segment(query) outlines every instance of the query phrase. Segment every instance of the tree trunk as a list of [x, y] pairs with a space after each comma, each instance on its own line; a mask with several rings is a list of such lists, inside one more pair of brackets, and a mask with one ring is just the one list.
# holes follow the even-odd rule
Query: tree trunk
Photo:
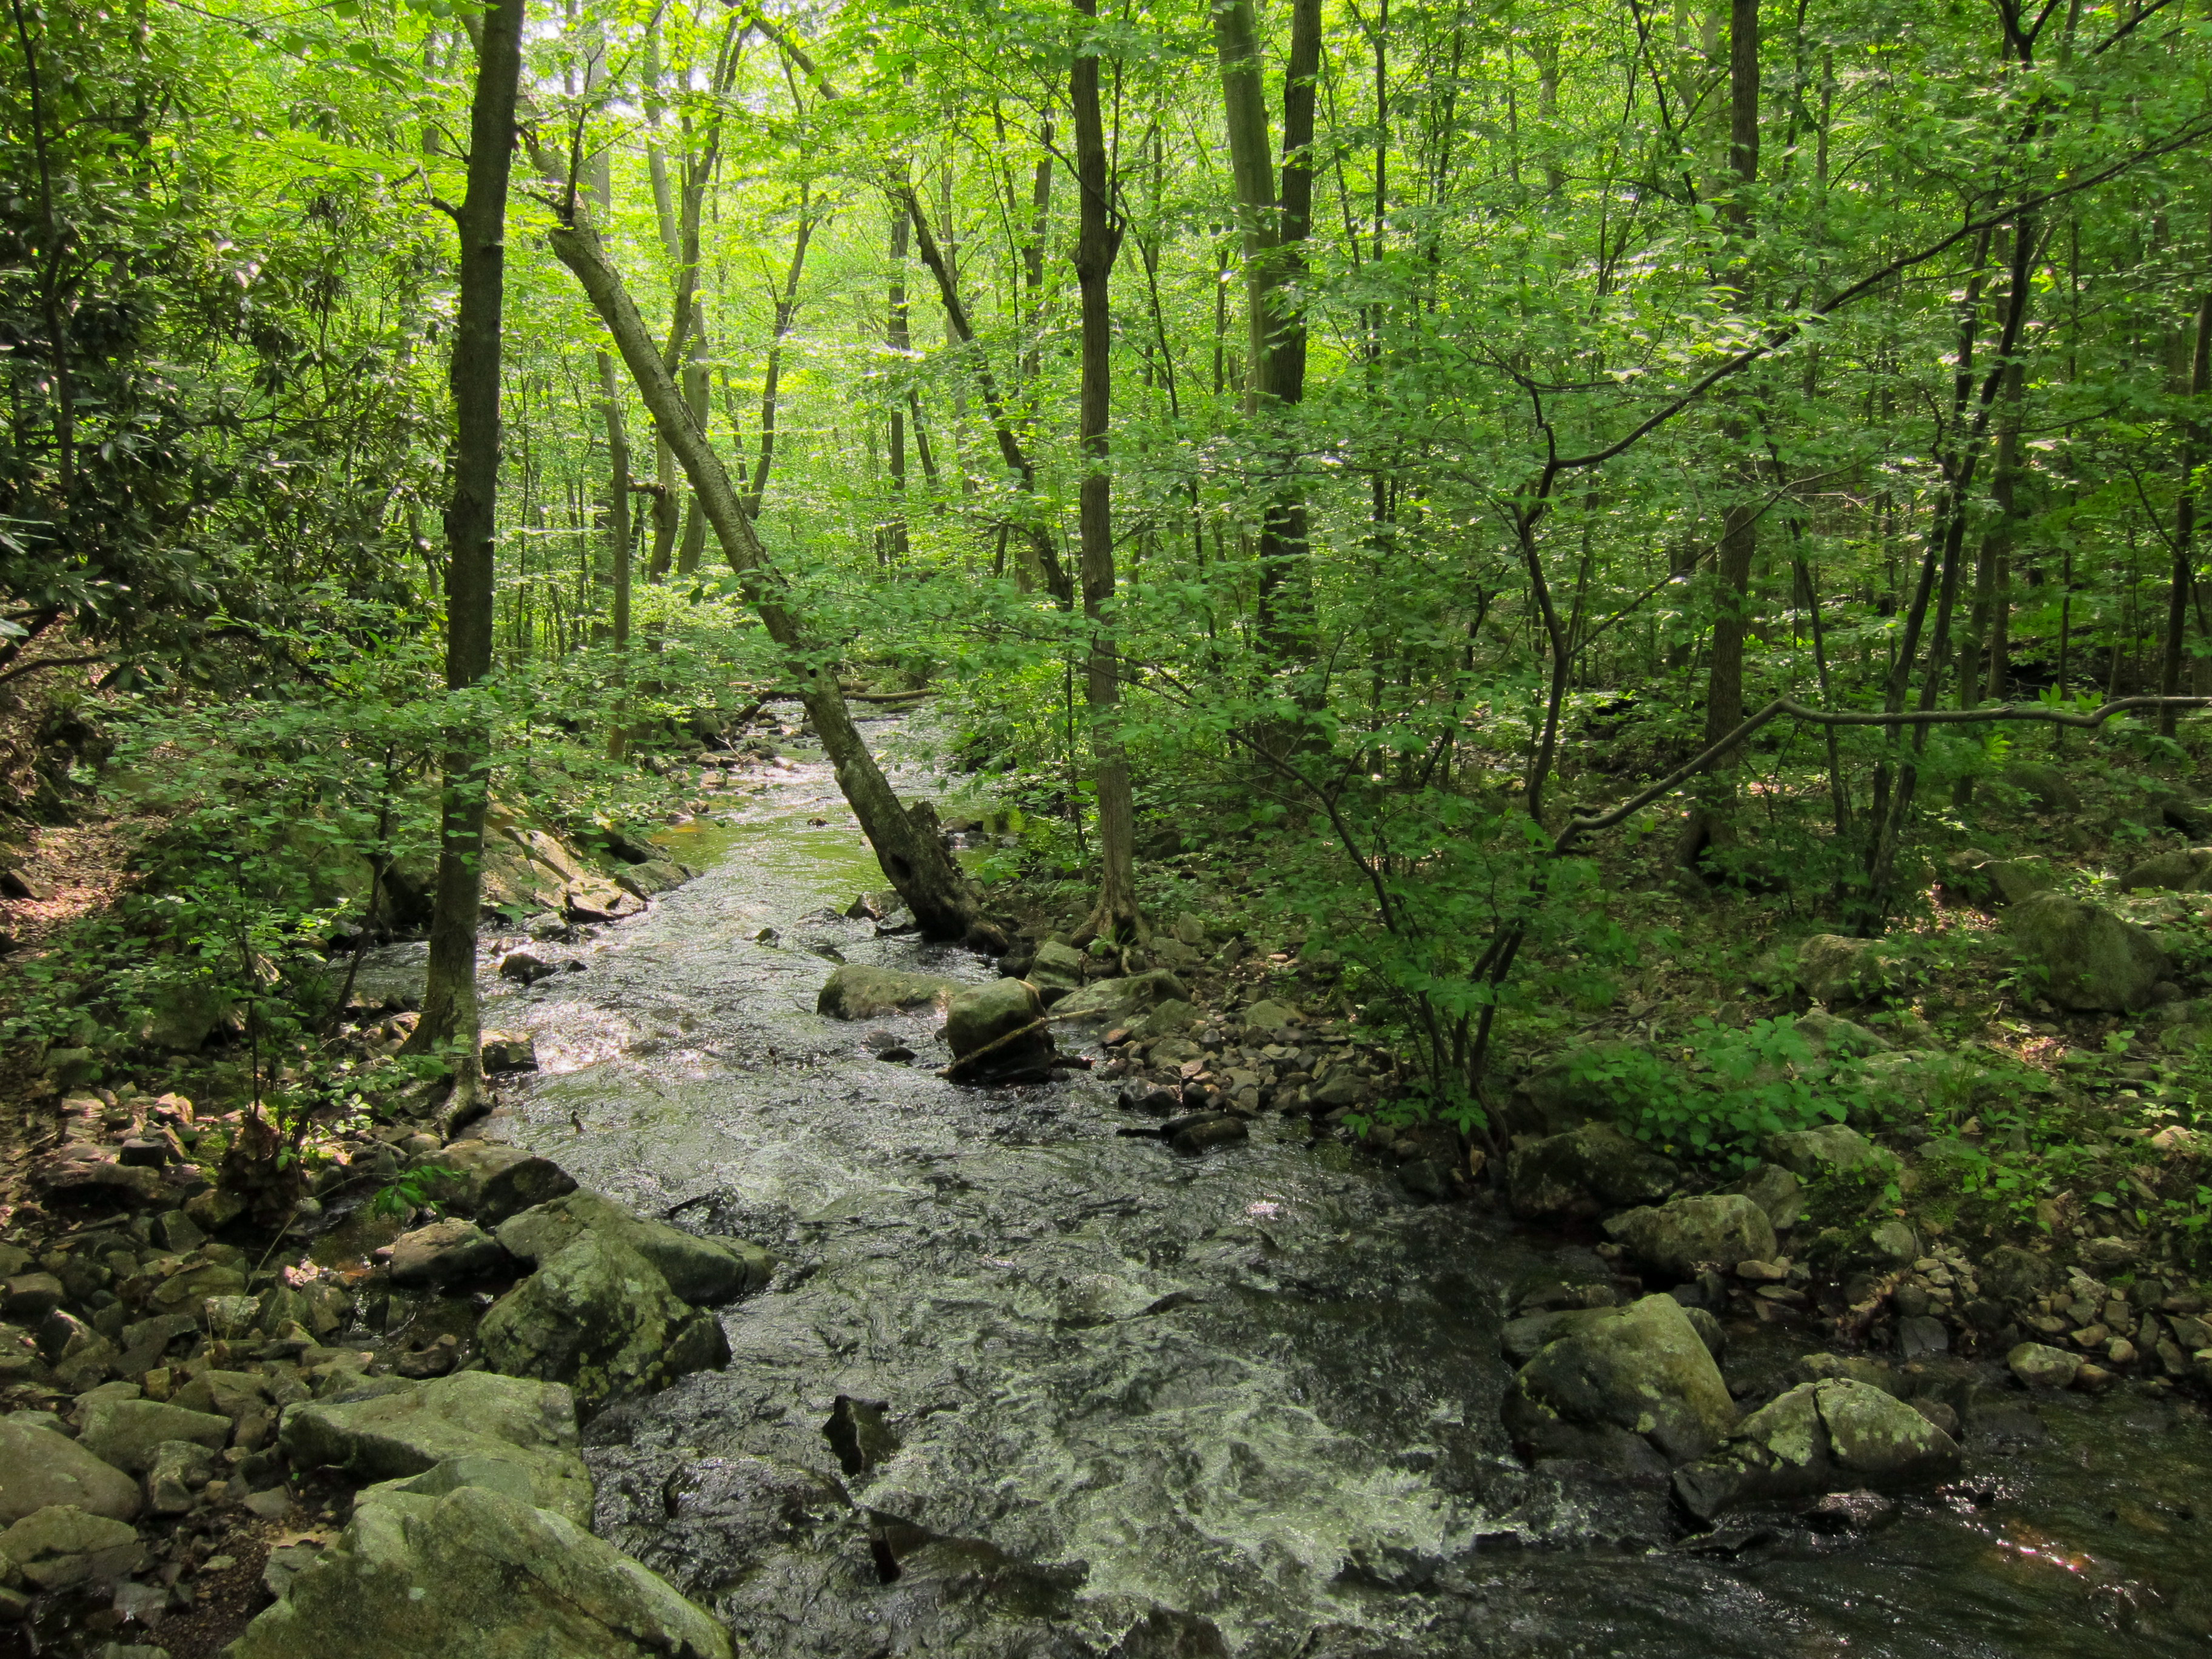
[[[1709, 744], [1739, 725], [1743, 716], [1743, 659], [1750, 623], [1750, 583], [1757, 553], [1759, 500], [1765, 488], [1758, 459], [1747, 451], [1752, 434], [1750, 423], [1741, 413], [1731, 413], [1722, 421], [1723, 435], [1737, 454], [1716, 560], [1716, 603], [1706, 702], [1705, 740]], [[1724, 212], [1733, 234], [1732, 250], [1742, 265], [1735, 284], [1740, 306], [1748, 311], [1753, 289], [1748, 265], [1754, 232], [1751, 197], [1758, 178], [1759, 151], [1759, 0], [1731, 0], [1729, 64], [1730, 110], [1729, 159], [1734, 184]], [[1710, 849], [1733, 842], [1735, 790], [1733, 769], [1716, 767], [1703, 782], [1678, 848], [1681, 863], [1694, 868]]]
[[793, 248], [783, 289], [776, 301], [762, 396], [760, 446], [750, 488], [743, 503], [749, 519], [758, 519], [773, 465], [782, 350], [797, 312], [799, 291], [814, 224], [809, 191], [802, 185], [799, 221]]
[[[892, 567], [904, 566], [909, 551], [906, 501], [907, 482], [906, 410], [895, 396], [889, 414], [889, 476], [891, 501], [889, 520], [883, 531], [878, 562]], [[909, 310], [905, 280], [909, 238], [908, 217], [903, 211], [894, 208], [890, 220], [890, 275], [887, 294], [886, 345], [902, 380], [905, 379], [912, 356]]]
[[[608, 754], [619, 759], [625, 749], [623, 695], [627, 688], [627, 655], [631, 631], [632, 531], [630, 458], [623, 416], [622, 380], [613, 356], [603, 349], [595, 353], [609, 455], [606, 507], [610, 569], [612, 587], [611, 640], [618, 660], [616, 705], [608, 731]], [[611, 215], [611, 158], [604, 149], [592, 164], [592, 192], [599, 213]]]
[[580, 203], [570, 218], [548, 233], [550, 248], [574, 276], [619, 349], [643, 400], [675, 453], [748, 600], [758, 612], [771, 639], [784, 650], [793, 681], [835, 769], [840, 787], [892, 883], [927, 931], [939, 937], [966, 936], [978, 921], [975, 893], [939, 836], [933, 811], [925, 802], [909, 812], [898, 800], [851, 720], [830, 653], [807, 639], [786, 600], [784, 585], [769, 563], [732, 479], [711, 447], [643, 322]]
[[[2196, 473], [2203, 459], [2203, 423], [2197, 411], [2212, 386], [2212, 291], [2200, 296], [2196, 313], [2189, 389], [2192, 402], [2190, 416], [2183, 422], [2180, 484], [2175, 507], [2172, 568], [2160, 691], [2167, 698], [2181, 695], [2187, 623], [2194, 592], [2193, 555], [2197, 514]], [[2174, 733], [2177, 711], [2169, 705], [2160, 712], [2160, 732], [2169, 738]]]
[[[455, 410], [452, 492], [446, 510], [447, 684], [450, 693], [464, 693], [483, 680], [491, 665], [497, 489], [501, 439], [500, 407], [505, 218], [514, 135], [525, 0], [494, 0], [483, 15], [465, 198], [457, 217], [460, 245], [459, 289], [450, 382]], [[419, 1054], [451, 1045], [458, 1050], [454, 1108], [467, 1112], [481, 1094], [480, 1023], [476, 981], [477, 940], [489, 759], [488, 736], [478, 718], [462, 714], [447, 728], [439, 854], [423, 1008], [407, 1048]]]
[[[1099, 61], [1088, 28], [1072, 64], [1070, 87], [1075, 131], [1079, 232], [1075, 259], [1081, 318], [1081, 371], [1078, 436], [1084, 469], [1079, 490], [1080, 562], [1085, 616], [1091, 625], [1086, 673], [1102, 860], [1101, 887], [1088, 927], [1098, 937], [1125, 941], [1139, 937], [1142, 926], [1134, 887], [1133, 807], [1129, 771], [1118, 730], [1120, 693], [1118, 658], [1109, 611], [1114, 602], [1116, 577], [1111, 534], [1109, 442], [1111, 325], [1109, 283], [1121, 237], [1115, 216], [1099, 99]], [[1096, 0], [1073, 0], [1088, 23], [1096, 18]]]
[[[1302, 246], [1310, 223], [1311, 148], [1321, 42], [1320, 0], [1293, 0], [1285, 98], [1285, 152], [1280, 198], [1277, 194], [1252, 0], [1224, 0], [1212, 13], [1223, 88], [1224, 125], [1242, 221], [1247, 292], [1246, 412], [1259, 422], [1281, 428], [1285, 411], [1302, 401], [1306, 355], [1306, 323], [1294, 300], [1295, 285], [1304, 271]], [[1303, 495], [1296, 474], [1298, 446], [1289, 430], [1267, 433], [1269, 455], [1258, 548], [1257, 632], [1261, 651], [1275, 665], [1310, 661], [1314, 649], [1308, 529]]]

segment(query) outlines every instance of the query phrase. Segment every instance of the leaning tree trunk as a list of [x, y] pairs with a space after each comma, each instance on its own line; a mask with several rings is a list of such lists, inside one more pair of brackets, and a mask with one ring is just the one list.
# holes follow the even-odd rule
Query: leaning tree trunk
[[[464, 694], [487, 677], [492, 661], [496, 497], [501, 442], [500, 398], [505, 218], [514, 141], [525, 0], [494, 0], [482, 19], [465, 192], [457, 219], [461, 246], [458, 312], [450, 379], [455, 412], [452, 492], [443, 517], [447, 544], [446, 678], [449, 693]], [[454, 1108], [465, 1112], [481, 1094], [480, 1023], [476, 978], [482, 852], [489, 760], [488, 736], [478, 715], [458, 714], [447, 728], [439, 855], [422, 1012], [407, 1047], [418, 1053], [451, 1045], [459, 1049]]]
[[975, 894], [939, 836], [933, 811], [925, 803], [909, 812], [899, 801], [854, 727], [828, 655], [808, 641], [787, 605], [782, 583], [768, 562], [735, 484], [711, 446], [647, 330], [581, 203], [576, 203], [548, 234], [552, 252], [574, 275], [617, 348], [647, 407], [684, 471], [742, 589], [785, 657], [843, 793], [889, 878], [927, 932], [944, 938], [967, 935], [978, 922]]
[[[1070, 73], [1076, 138], [1079, 234], [1075, 261], [1080, 299], [1081, 352], [1079, 434], [1084, 466], [1079, 499], [1082, 598], [1091, 632], [1086, 673], [1102, 855], [1101, 889], [1089, 923], [1095, 934], [1111, 939], [1134, 939], [1142, 929], [1134, 884], [1133, 805], [1128, 766], [1118, 729], [1120, 694], [1118, 655], [1108, 611], [1113, 603], [1116, 580], [1111, 535], [1111, 480], [1108, 471], [1110, 400], [1109, 282], [1121, 238], [1111, 209], [1107, 154], [1099, 103], [1098, 56], [1079, 47]], [[1086, 21], [1096, 19], [1096, 0], [1073, 0]]]

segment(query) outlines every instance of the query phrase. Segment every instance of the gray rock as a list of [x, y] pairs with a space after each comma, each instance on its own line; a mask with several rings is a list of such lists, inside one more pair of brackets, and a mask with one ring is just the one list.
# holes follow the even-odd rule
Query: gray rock
[[2066, 1389], [2073, 1385], [2083, 1364], [2082, 1356], [2037, 1342], [2028, 1341], [2017, 1344], [2007, 1355], [2007, 1364], [2014, 1376], [2027, 1388]]
[[1287, 1005], [1271, 1000], [1263, 1000], [1255, 1003], [1244, 1011], [1242, 1019], [1249, 1041], [1274, 1040], [1300, 1020], [1297, 1011]]
[[1956, 1474], [1960, 1460], [1957, 1443], [1918, 1411], [1878, 1389], [1845, 1377], [1799, 1384], [1744, 1420], [1717, 1453], [1675, 1473], [1674, 1491], [1690, 1512], [1705, 1519], [1740, 1504], [1864, 1487], [1892, 1488], [1937, 1482]]
[[231, 1437], [234, 1425], [230, 1418], [143, 1399], [109, 1398], [94, 1401], [84, 1413], [78, 1443], [103, 1462], [137, 1474], [150, 1468], [161, 1443], [185, 1440], [215, 1450], [223, 1448]]
[[1918, 1258], [1920, 1252], [1919, 1243], [1912, 1229], [1902, 1219], [1892, 1218], [1876, 1224], [1869, 1233], [1869, 1241], [1873, 1251], [1881, 1258], [1893, 1265], [1900, 1266]]
[[1127, 1028], [1130, 1039], [1142, 1042], [1177, 1034], [1187, 1030], [1198, 1020], [1200, 1012], [1194, 1004], [1171, 997], [1157, 1005], [1151, 1012], [1134, 1019]]
[[1940, 1319], [1924, 1314], [1903, 1318], [1899, 1321], [1897, 1333], [1899, 1353], [1907, 1361], [1922, 1359], [1948, 1352], [1949, 1348], [1949, 1332]]
[[637, 897], [648, 899], [674, 890], [691, 878], [690, 872], [681, 864], [668, 858], [655, 858], [617, 870], [614, 878], [617, 884]]
[[1170, 1000], [1188, 1001], [1188, 989], [1176, 975], [1164, 969], [1100, 981], [1073, 993], [1054, 1005], [1054, 1018], [1091, 1023], [1123, 1024]]
[[1813, 1000], [1826, 1005], [1871, 1000], [1898, 988], [1903, 976], [1893, 958], [1893, 946], [1886, 947], [1886, 942], [1822, 933], [1802, 940], [1796, 948], [1794, 975], [1796, 987]]
[[2000, 859], [1978, 850], [1970, 849], [1952, 856], [1944, 884], [1949, 893], [1985, 908], [2018, 903], [2038, 893], [2054, 890], [2058, 884], [2057, 872], [2046, 859], [2033, 857]]
[[537, 1505], [588, 1523], [593, 1502], [591, 1476], [579, 1455], [574, 1396], [565, 1386], [474, 1370], [395, 1388], [374, 1397], [305, 1402], [288, 1407], [282, 1419], [280, 1443], [295, 1469], [336, 1467], [368, 1483], [403, 1479], [422, 1474], [447, 1460], [477, 1457], [520, 1463], [530, 1471]]
[[264, 1412], [271, 1403], [265, 1376], [211, 1367], [195, 1375], [171, 1397], [170, 1404], [190, 1411], [218, 1415], [235, 1421], [249, 1414]]
[[2062, 1006], [2080, 1011], [2133, 1012], [2150, 1006], [2155, 987], [2171, 975], [2171, 965], [2151, 933], [2099, 908], [2056, 893], [2045, 893], [2009, 908], [2004, 927], [2018, 949], [2027, 969], [2050, 1000]]
[[1048, 940], [1037, 945], [1026, 977], [1042, 993], [1048, 1005], [1055, 1000], [1055, 994], [1070, 993], [1082, 985], [1086, 964], [1083, 954], [1067, 945]]
[[1512, 1152], [1508, 1162], [1509, 1186], [1514, 1211], [1526, 1218], [1569, 1213], [1595, 1214], [1603, 1210], [1654, 1203], [1673, 1192], [1680, 1182], [1678, 1166], [1608, 1124], [1594, 1123], [1534, 1142]]
[[1802, 1178], [1812, 1178], [1893, 1161], [1865, 1136], [1844, 1124], [1832, 1123], [1799, 1130], [1777, 1133], [1766, 1136], [1760, 1148], [1763, 1157]]
[[657, 1270], [675, 1294], [696, 1306], [720, 1305], [764, 1287], [774, 1266], [770, 1256], [755, 1245], [697, 1237], [660, 1221], [637, 1216], [592, 1191], [582, 1189], [526, 1211], [500, 1224], [496, 1240], [507, 1254], [524, 1262], [534, 1265], [560, 1252], [588, 1232], [608, 1237], [639, 1253]]
[[[1042, 1018], [1045, 1008], [1037, 988], [1024, 981], [1004, 978], [986, 984], [960, 988], [951, 994], [943, 1035], [956, 1060], [972, 1056]], [[1049, 1030], [1040, 1029], [1024, 1038], [992, 1051], [988, 1059], [994, 1069], [1017, 1069], [1039, 1061], [1053, 1051]]]
[[1991, 1251], [1978, 1266], [1977, 1277], [1984, 1292], [2002, 1303], [2019, 1304], [2045, 1292], [2051, 1285], [2053, 1270], [2048, 1256], [2014, 1246], [2002, 1246]]
[[1802, 1215], [1802, 1185], [1794, 1173], [1773, 1164], [1762, 1163], [1723, 1190], [1743, 1194], [1759, 1206], [1778, 1233], [1795, 1226]]
[[729, 1357], [727, 1340], [720, 1322], [682, 1301], [647, 1258], [617, 1238], [590, 1231], [541, 1261], [537, 1271], [493, 1306], [478, 1327], [477, 1340], [489, 1364], [509, 1375], [568, 1384], [587, 1407], [659, 1389], [689, 1372], [726, 1365]]
[[1890, 1051], [1893, 1045], [1878, 1034], [1856, 1023], [1816, 1009], [1796, 1018], [1793, 1030], [1818, 1054], [1826, 1058], [1857, 1058]]
[[553, 1162], [514, 1146], [465, 1138], [453, 1142], [419, 1160], [453, 1172], [428, 1183], [429, 1195], [445, 1206], [471, 1217], [489, 1229], [525, 1209], [575, 1191], [575, 1180]]
[[45, 1507], [17, 1521], [0, 1533], [0, 1558], [10, 1561], [35, 1589], [50, 1593], [84, 1587], [112, 1585], [141, 1567], [146, 1553], [133, 1528], [125, 1522], [66, 1505]]
[[228, 1651], [228, 1659], [317, 1659], [340, 1653], [350, 1659], [731, 1659], [732, 1646], [725, 1629], [655, 1575], [571, 1521], [483, 1486], [468, 1485], [439, 1497], [391, 1492], [366, 1495], [336, 1544], [292, 1577], [283, 1598], [257, 1618]]
[[53, 1429], [28, 1421], [21, 1415], [0, 1419], [0, 1525], [10, 1525], [33, 1512], [53, 1506], [71, 1506], [100, 1517], [127, 1522], [137, 1516], [141, 1501], [137, 1483], [83, 1445]]
[[823, 1016], [844, 1020], [871, 1018], [904, 1010], [930, 1006], [955, 989], [954, 982], [941, 977], [848, 963], [836, 969], [817, 995], [817, 1012]]
[[472, 1222], [455, 1218], [437, 1222], [400, 1235], [392, 1243], [390, 1267], [392, 1283], [404, 1287], [425, 1286], [441, 1288], [489, 1277], [512, 1268], [513, 1261], [499, 1242]]
[[1648, 1474], [1702, 1455], [1720, 1442], [1736, 1418], [1728, 1388], [1697, 1328], [1673, 1297], [1654, 1295], [1621, 1309], [1590, 1310], [1524, 1365], [1504, 1398], [1501, 1414], [1517, 1450], [1526, 1458], [1571, 1457]]
[[2212, 879], [2212, 847], [2197, 847], [2160, 854], [2136, 864], [2118, 878], [2120, 890], [2159, 889], [2185, 892], [2203, 892]]
[[159, 1445], [145, 1479], [149, 1506], [155, 1515], [182, 1514], [192, 1508], [200, 1490], [212, 1479], [218, 1463], [216, 1453], [204, 1446], [185, 1441], [169, 1441]]
[[1730, 1270], [1743, 1261], [1771, 1261], [1778, 1251], [1774, 1230], [1765, 1212], [1746, 1196], [1736, 1193], [1674, 1199], [1663, 1206], [1636, 1209], [1606, 1221], [1603, 1230], [1647, 1268], [1680, 1279], [1693, 1278], [1706, 1265]]
[[61, 1305], [68, 1296], [61, 1279], [51, 1273], [37, 1272], [17, 1274], [0, 1285], [0, 1312], [11, 1320], [28, 1324], [36, 1322]]

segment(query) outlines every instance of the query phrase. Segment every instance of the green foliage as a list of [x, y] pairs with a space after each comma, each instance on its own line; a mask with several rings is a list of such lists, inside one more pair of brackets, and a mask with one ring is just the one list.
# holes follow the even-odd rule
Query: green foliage
[[1657, 1049], [1624, 1044], [1579, 1049], [1570, 1061], [1576, 1083], [1618, 1101], [1631, 1103], [1626, 1127], [1663, 1152], [1735, 1170], [1757, 1160], [1760, 1143], [1768, 1134], [1845, 1121], [1867, 1103], [1866, 1090], [1852, 1062], [1826, 1060], [1798, 1033], [1793, 1018], [1760, 1019], [1738, 1030], [1700, 1016], [1680, 1040]]
[[371, 1214], [402, 1218], [431, 1206], [436, 1194], [446, 1182], [459, 1178], [460, 1171], [451, 1167], [434, 1163], [410, 1168], [376, 1191], [369, 1203]]

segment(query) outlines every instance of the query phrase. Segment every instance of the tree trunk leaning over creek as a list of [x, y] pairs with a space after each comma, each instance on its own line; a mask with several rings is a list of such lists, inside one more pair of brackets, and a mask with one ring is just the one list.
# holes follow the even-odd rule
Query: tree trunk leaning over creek
[[[505, 219], [514, 136], [525, 0], [495, 0], [482, 16], [465, 198], [457, 217], [461, 247], [459, 306], [450, 376], [457, 421], [452, 460], [453, 490], [446, 511], [447, 685], [450, 693], [465, 693], [482, 683], [492, 666], [495, 535], [501, 433], [500, 404]], [[423, 1008], [406, 1048], [425, 1053], [451, 1043], [459, 1050], [453, 1106], [465, 1112], [481, 1093], [480, 1020], [476, 983], [477, 942], [489, 761], [488, 738], [480, 719], [458, 716], [447, 729], [441, 811], [441, 837]]]
[[934, 814], [925, 806], [911, 812], [901, 805], [854, 725], [831, 665], [810, 642], [786, 602], [781, 582], [769, 565], [732, 481], [703, 433], [638, 312], [580, 201], [548, 234], [552, 252], [574, 275], [617, 348], [649, 411], [684, 471], [732, 568], [771, 638], [787, 653], [795, 686], [835, 769], [838, 783], [895, 888], [927, 933], [954, 939], [967, 934], [978, 920], [975, 894], [938, 834]]

